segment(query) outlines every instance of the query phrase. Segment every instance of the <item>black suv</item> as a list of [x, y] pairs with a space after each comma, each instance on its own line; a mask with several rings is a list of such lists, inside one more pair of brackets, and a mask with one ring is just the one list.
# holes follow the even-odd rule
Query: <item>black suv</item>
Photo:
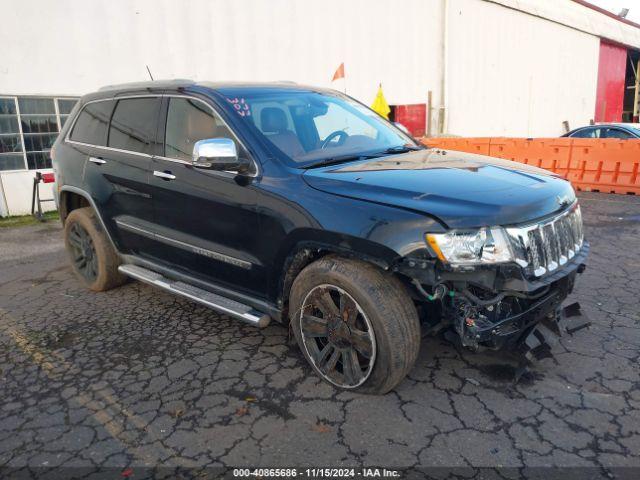
[[363, 105], [339, 92], [285, 83], [248, 84], [159, 81], [108, 87], [83, 97], [73, 111], [52, 151], [65, 242], [77, 275], [91, 290], [100, 291], [116, 287], [129, 276], [188, 298], [261, 328], [273, 320], [289, 325], [306, 359], [321, 378], [339, 387], [374, 393], [386, 393], [402, 380], [417, 359], [422, 334], [443, 331], [469, 349], [514, 350], [539, 347], [562, 319], [560, 304], [572, 290], [576, 273], [582, 270], [589, 246], [583, 239], [581, 213], [570, 183], [544, 170], [494, 158], [426, 148]]

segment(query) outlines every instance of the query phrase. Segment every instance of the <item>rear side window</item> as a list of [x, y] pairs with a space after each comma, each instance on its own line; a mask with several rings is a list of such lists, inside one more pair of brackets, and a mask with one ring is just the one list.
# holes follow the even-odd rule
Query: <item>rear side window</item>
[[[186, 98], [170, 98], [167, 116], [165, 139], [165, 156], [169, 158], [181, 159], [187, 161], [191, 160], [194, 144], [200, 140], [214, 138], [229, 138], [235, 140], [234, 136], [218, 115], [213, 112], [208, 106], [199, 101]], [[236, 141], [236, 146], [241, 155], [241, 148]]]
[[107, 146], [123, 150], [149, 154], [154, 153], [151, 145], [155, 142], [157, 120], [160, 104], [160, 97], [145, 97], [119, 100], [114, 111], [109, 129]]
[[620, 129], [612, 128], [610, 128], [606, 130], [606, 132], [603, 138], [614, 139], [629, 139], [634, 137], [629, 133]]
[[101, 101], [87, 104], [82, 110], [79, 115], [71, 133], [70, 140], [93, 145], [104, 146], [106, 141], [107, 127], [116, 101], [108, 100], [110, 101]]

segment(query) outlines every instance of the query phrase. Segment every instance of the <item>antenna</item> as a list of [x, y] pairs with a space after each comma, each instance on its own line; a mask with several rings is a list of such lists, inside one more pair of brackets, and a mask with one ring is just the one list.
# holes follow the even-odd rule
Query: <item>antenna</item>
[[148, 66], [149, 65], [145, 65], [146, 68], [148, 73], [151, 80], [154, 81], [154, 79], [150, 70]]

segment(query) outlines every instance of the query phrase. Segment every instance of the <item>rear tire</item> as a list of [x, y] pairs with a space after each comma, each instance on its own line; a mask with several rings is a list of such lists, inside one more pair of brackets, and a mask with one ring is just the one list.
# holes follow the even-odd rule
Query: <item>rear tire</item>
[[88, 207], [73, 210], [65, 220], [64, 229], [65, 246], [69, 255], [74, 272], [84, 285], [92, 291], [105, 291], [116, 287], [126, 282], [127, 277], [118, 272], [118, 267], [120, 263], [119, 257], [98, 219], [93, 209]]
[[293, 284], [290, 297], [290, 319], [295, 338], [306, 359], [321, 378], [339, 388], [363, 393], [380, 394], [387, 393], [401, 382], [415, 363], [420, 345], [420, 327], [416, 309], [405, 288], [397, 278], [365, 262], [332, 256], [327, 256], [309, 265], [298, 275]]

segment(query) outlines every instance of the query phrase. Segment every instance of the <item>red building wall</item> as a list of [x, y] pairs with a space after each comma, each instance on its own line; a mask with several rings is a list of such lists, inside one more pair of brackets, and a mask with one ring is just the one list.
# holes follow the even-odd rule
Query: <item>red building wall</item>
[[624, 96], [627, 54], [627, 49], [602, 41], [601, 40], [598, 77], [595, 118], [595, 122], [620, 122], [622, 118]]

